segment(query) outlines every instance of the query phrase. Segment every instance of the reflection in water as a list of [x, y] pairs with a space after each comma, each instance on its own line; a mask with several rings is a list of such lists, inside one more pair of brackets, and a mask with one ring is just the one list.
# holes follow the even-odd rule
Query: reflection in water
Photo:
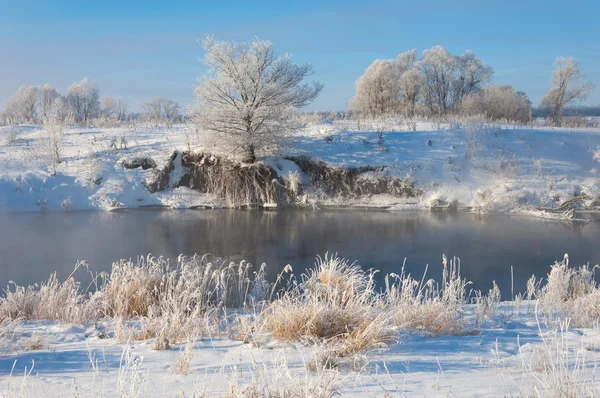
[[119, 212], [97, 212], [0, 214], [0, 287], [12, 280], [19, 284], [29, 284], [45, 279], [55, 270], [61, 279], [69, 275], [78, 259], [87, 260], [91, 269], [97, 272], [110, 270], [112, 261], [150, 253], [175, 259], [180, 254], [209, 253], [236, 261], [244, 259], [254, 264], [267, 263], [269, 277], [274, 278], [286, 264], [291, 264], [298, 273], [313, 264], [315, 256], [330, 252], [356, 261], [364, 267], [379, 269], [382, 273], [399, 272], [406, 257], [406, 271], [420, 277], [429, 263], [428, 278], [441, 279], [441, 253], [461, 258], [462, 275], [474, 283], [473, 289], [490, 289], [493, 280], [497, 281], [506, 299], [510, 297], [510, 266], [514, 265], [515, 293], [524, 290], [526, 280], [534, 273], [541, 277], [548, 272], [550, 263], [569, 252], [572, 265], [600, 263], [600, 248], [597, 243], [600, 235], [600, 223], [568, 223], [499, 216], [480, 216], [462, 213], [438, 212], [336, 211], [315, 211], [285, 210], [281, 211], [233, 210], [179, 211], [136, 210]]

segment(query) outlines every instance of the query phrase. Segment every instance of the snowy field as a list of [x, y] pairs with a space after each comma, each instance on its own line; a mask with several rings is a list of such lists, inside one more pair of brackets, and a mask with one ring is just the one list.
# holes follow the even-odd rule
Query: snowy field
[[[292, 137], [280, 155], [307, 155], [335, 166], [386, 166], [380, 173], [366, 173], [363, 177], [391, 176], [412, 182], [423, 192], [419, 198], [401, 199], [379, 195], [347, 201], [341, 198], [309, 199], [315, 205], [357, 205], [397, 209], [460, 206], [483, 212], [500, 212], [509, 211], [533, 213], [534, 207], [556, 207], [575, 196], [585, 195], [584, 206], [597, 206], [600, 193], [600, 129], [569, 129], [473, 123], [454, 125], [416, 123], [416, 131], [407, 131], [406, 126], [369, 127], [370, 132], [351, 123], [336, 122], [336, 124], [314, 124]], [[153, 179], [153, 170], [127, 169], [121, 164], [123, 160], [150, 156], [160, 169], [175, 150], [211, 150], [198, 144], [204, 141], [192, 127], [152, 128], [142, 127], [120, 128], [78, 128], [69, 130], [65, 138], [61, 163], [56, 176], [51, 176], [36, 146], [40, 126], [0, 127], [0, 211], [75, 210], [129, 208], [144, 206], [190, 207], [199, 206], [219, 207], [225, 205], [215, 198], [184, 188], [170, 189], [154, 194], [147, 192], [143, 182]], [[265, 159], [270, 165], [285, 164], [278, 169], [284, 178], [291, 169], [277, 156]], [[375, 130], [384, 130], [382, 141]]]
[[[295, 387], [299, 391], [327, 383], [344, 396], [496, 397], [565, 396], [554, 392], [558, 383], [572, 383], [571, 390], [593, 388], [599, 376], [595, 368], [600, 360], [600, 333], [598, 329], [549, 330], [536, 324], [534, 302], [524, 302], [517, 311], [512, 304], [502, 305], [493, 327], [488, 326], [475, 335], [425, 337], [406, 333], [388, 349], [374, 350], [337, 368], [311, 372], [305, 368], [319, 351], [319, 347], [271, 342], [261, 347], [218, 336], [207, 337], [194, 341], [188, 375], [177, 374], [176, 363], [186, 349], [183, 343], [164, 351], [152, 350], [150, 340], [121, 343], [115, 339], [110, 325], [68, 325], [41, 321], [24, 323], [17, 326], [12, 343], [17, 347], [16, 352], [0, 354], [0, 396], [13, 397], [112, 397], [167, 397], [224, 396], [236, 386], [242, 389], [255, 384], [266, 384], [274, 391]], [[324, 390], [321, 395], [317, 394], [305, 396], [328, 396]], [[38, 344], [31, 349], [32, 341]]]

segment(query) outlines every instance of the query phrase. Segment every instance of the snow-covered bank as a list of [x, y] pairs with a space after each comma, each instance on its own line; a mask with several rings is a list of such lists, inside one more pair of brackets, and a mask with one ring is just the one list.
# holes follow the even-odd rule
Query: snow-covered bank
[[480, 334], [472, 336], [440, 336], [434, 338], [405, 334], [400, 343], [387, 350], [373, 351], [354, 370], [349, 363], [338, 369], [326, 369], [319, 373], [310, 371], [305, 367], [320, 349], [311, 345], [273, 343], [264, 347], [258, 347], [222, 336], [205, 337], [194, 341], [187, 375], [176, 373], [176, 364], [185, 351], [186, 343], [178, 344], [165, 351], [152, 350], [150, 341], [116, 342], [108, 324], [66, 325], [53, 322], [26, 322], [18, 325], [12, 337], [16, 351], [0, 353], [0, 396], [8, 398], [58, 397], [257, 397], [286, 392], [299, 397], [327, 397], [339, 392], [341, 396], [371, 397], [375, 396], [476, 397], [519, 396], [566, 397], [552, 387], [562, 381], [564, 389], [573, 393], [591, 391], [596, 397], [598, 372], [595, 367], [600, 359], [600, 333], [598, 329], [539, 330], [536, 322], [533, 303], [524, 302], [517, 313], [511, 303], [501, 306], [497, 326], [483, 328]]
[[[239, 282], [237, 266], [209, 263], [199, 258], [184, 261], [178, 279], [172, 279], [161, 260], [134, 265], [121, 261], [114, 269], [104, 290], [87, 298], [76, 298], [73, 284], [68, 281], [63, 284], [44, 283], [42, 287], [5, 295], [0, 301], [0, 397], [76, 397], [99, 396], [140, 397], [220, 397], [447, 396], [522, 396], [559, 397], [596, 396], [600, 340], [597, 286], [587, 267], [568, 270], [568, 258], [552, 267], [544, 288], [533, 280], [528, 285], [528, 294], [503, 303], [496, 287], [485, 295], [464, 296], [466, 286], [450, 262], [448, 277], [440, 284], [416, 280], [408, 275], [388, 275], [391, 280], [382, 293], [377, 293], [369, 283], [369, 275], [342, 260], [332, 257], [318, 263], [299, 283], [273, 296], [271, 286], [262, 285], [259, 272], [254, 280], [242, 280], [242, 287], [251, 293], [241, 299], [248, 304], [242, 309], [230, 308], [218, 298], [240, 299], [234, 292]], [[204, 278], [224, 284], [217, 286], [201, 283]], [[259, 301], [260, 292], [272, 296], [265, 302]], [[160, 294], [151, 293], [161, 279]], [[241, 262], [242, 275], [248, 275], [246, 266]], [[199, 274], [184, 264], [200, 267]], [[154, 326], [166, 319], [166, 328]], [[81, 320], [89, 316], [99, 317], [86, 322]], [[301, 317], [303, 309], [313, 315]], [[346, 332], [335, 333], [341, 325]], [[178, 336], [178, 329], [188, 332]]]
[[[555, 129], [506, 125], [467, 124], [454, 126], [428, 123], [417, 123], [417, 131], [408, 131], [402, 126], [391, 126], [380, 141], [378, 132], [357, 131], [355, 124], [316, 124], [295, 135], [279, 155], [262, 160], [277, 172], [280, 178], [294, 184], [307, 184], [311, 179], [289, 158], [304, 156], [323, 161], [329, 167], [364, 169], [355, 179], [362, 182], [399, 181], [414, 185], [419, 194], [415, 197], [367, 193], [362, 195], [324, 194], [322, 190], [309, 188], [297, 200], [299, 204], [313, 206], [354, 206], [396, 209], [464, 207], [473, 211], [536, 214], [556, 208], [575, 197], [580, 198], [562, 211], [550, 211], [546, 216], [563, 217], [571, 207], [594, 208], [600, 206], [600, 129]], [[55, 177], [49, 174], [35, 145], [40, 127], [34, 126], [0, 127], [0, 211], [72, 210], [130, 208], [146, 206], [193, 207], [217, 207], [231, 205], [221, 198], [184, 187], [163, 186], [157, 193], [149, 193], [147, 185], [156, 180], [157, 170], [163, 170], [175, 151], [210, 152], [211, 148], [200, 147], [197, 132], [184, 126], [169, 128], [74, 128], [66, 134], [62, 162]], [[126, 168], [135, 159], [152, 159], [156, 168]], [[173, 165], [173, 181], [185, 174], [177, 158]], [[3, 141], [10, 131], [14, 133], [10, 143]]]

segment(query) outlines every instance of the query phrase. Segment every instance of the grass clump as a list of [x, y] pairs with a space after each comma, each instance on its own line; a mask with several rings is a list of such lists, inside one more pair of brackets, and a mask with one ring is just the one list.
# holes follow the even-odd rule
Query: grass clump
[[263, 328], [273, 334], [276, 339], [286, 341], [326, 342], [337, 347], [335, 351], [337, 356], [346, 356], [371, 348], [383, 346], [396, 339], [396, 332], [392, 327], [389, 317], [381, 312], [379, 295], [375, 293], [373, 276], [375, 272], [365, 272], [357, 264], [338, 257], [326, 255], [323, 259], [318, 258], [314, 268], [303, 275], [300, 284], [285, 292], [265, 309], [262, 318]]
[[425, 282], [425, 274], [421, 280], [414, 279], [410, 274], [406, 274], [403, 267], [400, 274], [390, 274], [385, 277], [385, 304], [390, 310], [397, 326], [404, 329], [436, 335], [455, 335], [470, 334], [474, 330], [468, 330], [466, 321], [463, 316], [463, 307], [468, 301], [466, 287], [470, 284], [460, 276], [460, 261], [456, 259], [448, 261], [443, 255], [443, 274], [441, 286], [431, 279]]
[[543, 310], [549, 313], [558, 312], [570, 319], [571, 325], [575, 327], [592, 327], [600, 322], [600, 290], [594, 278], [594, 272], [597, 266], [592, 268], [588, 265], [577, 267], [569, 267], [569, 256], [565, 254], [564, 259], [552, 265], [545, 286], [535, 292]]

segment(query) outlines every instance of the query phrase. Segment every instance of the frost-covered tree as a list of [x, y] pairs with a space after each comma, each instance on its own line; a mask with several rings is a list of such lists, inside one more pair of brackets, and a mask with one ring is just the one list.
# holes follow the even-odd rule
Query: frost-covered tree
[[386, 60], [378, 59], [371, 64], [360, 78], [356, 81], [356, 92], [355, 97], [351, 100], [350, 107], [354, 113], [364, 117], [379, 117], [393, 114], [399, 111], [401, 102], [400, 95], [400, 70], [397, 62], [393, 60]]
[[162, 123], [170, 127], [177, 119], [180, 115], [180, 107], [178, 103], [174, 101], [163, 98], [157, 98], [142, 105], [144, 115], [146, 120], [153, 123], [157, 126]]
[[451, 108], [453, 81], [457, 66], [455, 59], [447, 50], [440, 46], [436, 46], [429, 49], [424, 50], [422, 54], [422, 60], [418, 62], [423, 75], [425, 92], [424, 98], [425, 104], [432, 113], [442, 115], [447, 114]]
[[415, 49], [404, 52], [398, 55], [397, 60], [400, 71], [400, 78], [399, 82], [401, 97], [402, 107], [406, 116], [414, 117], [416, 105], [420, 97], [421, 89], [423, 84], [423, 80], [419, 70], [416, 65], [416, 57], [417, 53]]
[[127, 117], [128, 105], [128, 101], [125, 99], [118, 99], [116, 100], [115, 113], [115, 118], [119, 121], [124, 121]]
[[93, 118], [98, 117], [100, 110], [100, 101], [99, 90], [97, 87], [95, 82], [89, 83], [87, 76], [84, 79], [69, 86], [67, 99], [71, 107], [72, 112], [76, 122], [80, 122], [86, 125], [90, 123]]
[[547, 108], [552, 118], [553, 125], [560, 126], [563, 114], [563, 110], [566, 105], [572, 101], [580, 99], [585, 99], [587, 95], [594, 87], [592, 83], [584, 80], [579, 68], [579, 63], [574, 57], [559, 57], [554, 62], [554, 69], [552, 78], [550, 81], [553, 86], [544, 97], [542, 100], [542, 106]]
[[205, 53], [204, 63], [209, 67], [208, 73], [199, 80], [199, 85], [195, 91], [197, 100], [195, 111], [195, 119], [199, 128], [216, 135], [234, 150], [242, 151], [246, 162], [255, 162], [258, 151], [280, 143], [291, 131], [302, 127], [296, 116], [297, 110], [313, 101], [323, 88], [322, 83], [304, 83], [305, 78], [312, 74], [312, 66], [308, 64], [300, 65], [294, 64], [289, 55], [278, 56], [271, 42], [255, 39], [249, 43], [237, 43], [217, 40], [208, 36], [202, 43]]
[[46, 84], [39, 87], [37, 91], [38, 93], [38, 103], [37, 110], [39, 119], [41, 120], [47, 117], [50, 111], [50, 109], [55, 99], [60, 97], [60, 95], [50, 84]]
[[467, 116], [478, 115], [483, 115], [490, 120], [502, 120], [526, 123], [531, 120], [531, 103], [525, 93], [517, 91], [511, 85], [489, 85], [474, 93], [464, 98], [461, 104], [460, 113]]
[[457, 65], [457, 74], [453, 82], [453, 103], [455, 108], [458, 109], [462, 101], [465, 97], [474, 93], [484, 84], [488, 82], [493, 74], [492, 68], [485, 64], [471, 51], [467, 50], [460, 56], [455, 58]]
[[463, 98], [468, 95], [474, 93], [490, 80], [493, 71], [471, 52], [467, 51], [460, 56], [454, 56], [441, 46], [435, 46], [422, 52], [422, 58], [418, 63], [424, 79], [424, 103], [433, 114], [443, 115], [457, 111]]
[[176, 121], [180, 114], [180, 107], [178, 103], [174, 101], [166, 99], [161, 98], [162, 112], [166, 125], [170, 126]]
[[66, 100], [58, 97], [52, 101], [48, 108], [45, 116], [40, 119], [45, 129], [40, 131], [38, 141], [40, 153], [53, 176], [57, 173], [58, 166], [61, 162], [61, 153], [64, 135], [69, 126], [73, 123], [73, 119], [70, 107]]
[[157, 98], [142, 105], [142, 111], [146, 120], [153, 123], [157, 126], [160, 124], [162, 111], [162, 98]]
[[21, 86], [17, 91], [15, 95], [5, 102], [5, 112], [10, 124], [16, 124], [35, 123], [36, 119], [36, 113], [38, 90], [36, 86]]
[[110, 97], [106, 97], [102, 100], [101, 107], [101, 116], [107, 119], [112, 119], [115, 117], [117, 109], [117, 101]]

